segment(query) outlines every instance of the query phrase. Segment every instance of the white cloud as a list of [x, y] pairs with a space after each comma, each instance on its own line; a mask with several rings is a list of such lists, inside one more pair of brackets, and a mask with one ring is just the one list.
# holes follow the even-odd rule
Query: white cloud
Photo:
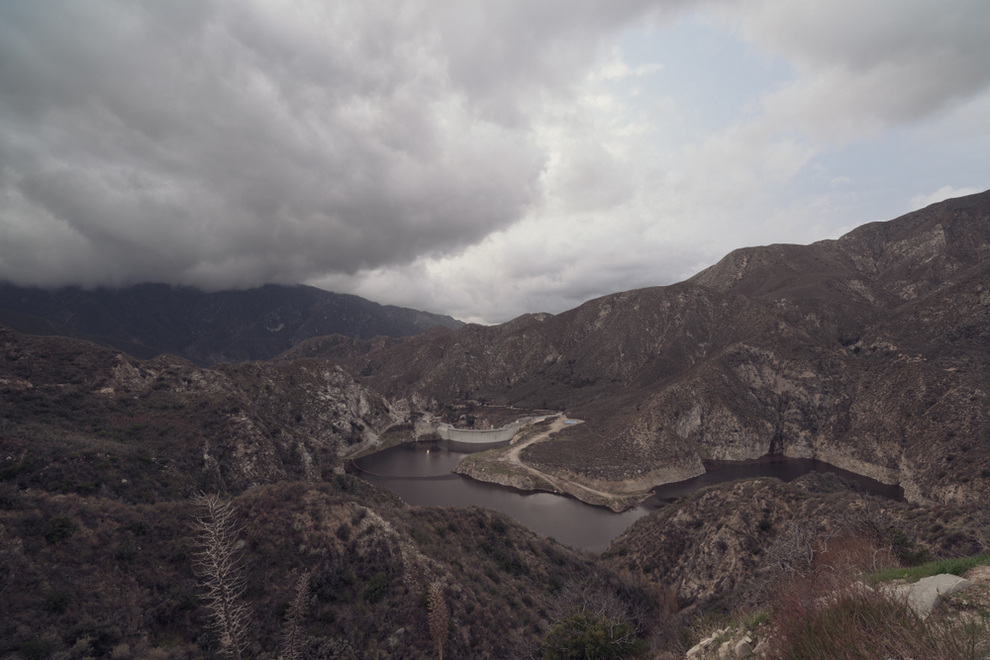
[[658, 73], [665, 67], [659, 62], [651, 62], [637, 65], [632, 67], [623, 61], [621, 53], [618, 48], [613, 48], [609, 59], [592, 70], [589, 76], [590, 81], [608, 80], [617, 81], [632, 78], [640, 78]]
[[784, 56], [798, 67], [798, 78], [765, 97], [766, 114], [775, 124], [793, 127], [828, 140], [847, 141], [875, 131], [886, 125], [923, 119], [971, 99], [990, 86], [990, 14], [981, 0], [958, 0], [948, 3], [933, 3], [926, 0], [883, 0], [867, 3], [851, 0], [804, 2], [782, 2], [778, 0], [760, 0], [744, 3], [725, 3], [722, 8], [727, 24], [738, 25], [739, 32], [757, 48]]

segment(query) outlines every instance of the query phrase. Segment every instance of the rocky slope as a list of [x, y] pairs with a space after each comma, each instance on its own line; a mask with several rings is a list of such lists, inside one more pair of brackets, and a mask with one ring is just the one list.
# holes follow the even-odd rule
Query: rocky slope
[[571, 473], [591, 487], [625, 491], [700, 474], [704, 459], [746, 459], [774, 453], [817, 458], [888, 483], [900, 484], [913, 502], [976, 501], [990, 491], [990, 384], [987, 367], [990, 341], [990, 192], [937, 204], [889, 222], [864, 225], [839, 239], [805, 246], [779, 245], [739, 250], [684, 283], [605, 296], [559, 315], [531, 314], [493, 328], [470, 325], [455, 331], [436, 331], [389, 345], [338, 345], [320, 353], [343, 364], [360, 380], [391, 399], [405, 399], [414, 407], [434, 410], [446, 403], [471, 400], [528, 407], [561, 409], [588, 422], [525, 450], [523, 459], [549, 473]]
[[676, 593], [680, 607], [686, 611], [739, 610], [764, 607], [775, 580], [810, 563], [816, 553], [842, 546], [850, 549], [861, 543], [876, 553], [877, 569], [899, 562], [909, 566], [932, 557], [966, 556], [990, 549], [990, 519], [975, 505], [922, 506], [865, 495], [833, 474], [811, 473], [787, 484], [766, 478], [722, 484], [696, 493], [637, 521], [611, 545], [604, 557], [611, 566], [638, 575]]
[[347, 373], [324, 362], [301, 361], [276, 365], [257, 363], [200, 368], [180, 358], [163, 356], [147, 362], [85, 342], [68, 338], [25, 336], [0, 327], [0, 452], [4, 479], [25, 487], [119, 497], [132, 501], [151, 501], [178, 496], [186, 497], [199, 490], [237, 492], [253, 485], [289, 479], [319, 480], [339, 467], [338, 454], [369, 446], [396, 420], [387, 403], [354, 381]]
[[73, 286], [50, 290], [0, 284], [0, 323], [31, 334], [53, 334], [83, 337], [145, 359], [166, 353], [184, 357], [202, 366], [222, 361], [236, 362], [268, 359], [307, 339], [335, 333], [365, 339], [380, 336], [400, 337], [414, 335], [437, 325], [454, 328], [464, 325], [450, 317], [394, 306], [383, 306], [356, 296], [328, 292], [313, 287], [268, 285], [243, 291], [204, 292], [188, 287], [174, 287], [162, 284], [146, 284], [117, 289], [84, 290]]

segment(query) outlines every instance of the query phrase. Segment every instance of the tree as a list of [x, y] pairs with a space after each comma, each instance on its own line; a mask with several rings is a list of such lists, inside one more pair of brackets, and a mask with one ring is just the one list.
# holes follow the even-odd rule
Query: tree
[[213, 619], [213, 626], [219, 638], [221, 652], [235, 660], [241, 660], [247, 647], [247, 627], [250, 616], [248, 606], [241, 601], [246, 584], [236, 537], [240, 530], [236, 525], [235, 516], [236, 510], [232, 502], [217, 495], [199, 495], [195, 501], [205, 512], [203, 516], [195, 519], [194, 525], [199, 533], [198, 542], [199, 548], [195, 555], [195, 567], [205, 592], [203, 597]]

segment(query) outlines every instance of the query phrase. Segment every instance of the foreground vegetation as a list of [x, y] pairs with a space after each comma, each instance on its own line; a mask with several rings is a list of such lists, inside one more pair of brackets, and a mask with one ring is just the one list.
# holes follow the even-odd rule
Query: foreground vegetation
[[[233, 546], [243, 577], [243, 658], [473, 657], [677, 657], [711, 631], [711, 621], [748, 620], [748, 629], [769, 642], [766, 652], [777, 658], [882, 657], [985, 658], [988, 605], [971, 602], [966, 619], [957, 610], [922, 621], [901, 603], [851, 586], [860, 580], [916, 579], [935, 572], [963, 572], [988, 561], [986, 555], [913, 565], [933, 554], [960, 552], [980, 545], [974, 516], [865, 498], [822, 476], [809, 476], [790, 485], [771, 480], [722, 485], [647, 516], [600, 558], [580, 553], [541, 537], [498, 514], [480, 509], [409, 507], [390, 494], [346, 474], [320, 482], [287, 481], [250, 488], [229, 498], [235, 509]], [[20, 471], [11, 470], [0, 490], [0, 658], [34, 660], [100, 658], [200, 658], [219, 654], [230, 635], [219, 626], [202, 569], [202, 508], [193, 497], [145, 503], [78, 493], [52, 493], [19, 484]], [[688, 601], [691, 578], [711, 596]], [[717, 566], [735, 566], [731, 581], [713, 572]], [[738, 501], [768, 503], [747, 511]], [[716, 502], [737, 512], [735, 518], [714, 506]]]
[[[243, 657], [272, 658], [283, 653], [288, 623], [303, 575], [307, 580], [305, 604], [295, 609], [297, 658], [437, 657], [436, 630], [431, 632], [430, 588], [437, 590], [449, 615], [444, 657], [499, 658], [539, 655], [546, 631], [580, 610], [621, 625], [639, 641], [656, 633], [659, 620], [655, 596], [645, 585], [598, 566], [594, 559], [541, 537], [498, 514], [479, 509], [409, 508], [393, 497], [352, 477], [343, 476], [327, 484], [288, 482], [253, 488], [234, 498], [237, 552], [243, 579]], [[193, 521], [209, 519], [193, 499], [137, 506], [107, 499], [17, 490], [6, 484], [0, 495], [0, 657], [30, 660], [89, 658], [201, 658], [217, 654], [225, 644], [202, 570], [202, 530]]]
[[[921, 617], [904, 599], [893, 595], [888, 584], [877, 582], [874, 589], [867, 588], [851, 571], [852, 567], [825, 561], [813, 573], [796, 576], [780, 587], [773, 604], [774, 620], [777, 630], [773, 657], [801, 660], [872, 658], [936, 658], [944, 660], [983, 660], [990, 652], [990, 603], [985, 601], [962, 610], [944, 607], [927, 617]], [[940, 561], [909, 569], [909, 573], [918, 577], [940, 574], [946, 562]], [[951, 561], [956, 569], [986, 564], [989, 557], [985, 556]], [[899, 569], [887, 569], [886, 576], [905, 572]]]
[[[884, 660], [888, 658], [930, 658], [942, 660], [984, 660], [990, 652], [990, 569], [978, 578], [971, 569], [990, 566], [990, 555], [935, 560], [916, 566], [901, 566], [893, 547], [859, 531], [849, 529], [833, 538], [817, 539], [811, 552], [786, 567], [767, 591], [766, 607], [718, 628], [699, 645], [700, 651], [693, 658], [716, 658], [722, 645], [734, 646], [744, 639], [752, 645], [758, 639], [761, 656], [773, 660]], [[894, 586], [945, 573], [960, 575], [967, 572], [979, 581], [973, 588], [947, 598], [934, 612], [923, 617]], [[695, 632], [695, 640], [700, 637], [704, 627]], [[886, 567], [877, 572], [878, 562]]]

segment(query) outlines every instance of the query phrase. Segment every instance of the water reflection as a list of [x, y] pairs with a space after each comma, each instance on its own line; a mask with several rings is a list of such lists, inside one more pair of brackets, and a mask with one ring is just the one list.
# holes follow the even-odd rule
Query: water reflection
[[898, 486], [883, 484], [877, 481], [814, 459], [803, 459], [774, 455], [746, 461], [705, 461], [706, 473], [694, 478], [653, 488], [654, 495], [650, 499], [658, 505], [685, 496], [708, 486], [735, 480], [762, 477], [772, 477], [788, 482], [810, 472], [830, 473], [836, 474], [857, 485], [861, 490], [891, 499], [903, 500], [903, 489]]
[[900, 488], [883, 484], [811, 459], [791, 459], [780, 456], [766, 457], [752, 461], [706, 463], [707, 474], [684, 481], [655, 488], [653, 496], [633, 509], [617, 514], [602, 507], [588, 505], [570, 497], [546, 493], [529, 493], [510, 488], [480, 482], [449, 472], [466, 454], [447, 449], [439, 442], [393, 447], [355, 462], [360, 477], [390, 490], [412, 505], [451, 506], [463, 507], [476, 505], [500, 511], [537, 532], [573, 547], [593, 552], [601, 552], [636, 520], [671, 501], [705, 487], [732, 480], [768, 476], [790, 481], [810, 471], [835, 472], [857, 483], [864, 489], [888, 497], [899, 498], [904, 495]]

